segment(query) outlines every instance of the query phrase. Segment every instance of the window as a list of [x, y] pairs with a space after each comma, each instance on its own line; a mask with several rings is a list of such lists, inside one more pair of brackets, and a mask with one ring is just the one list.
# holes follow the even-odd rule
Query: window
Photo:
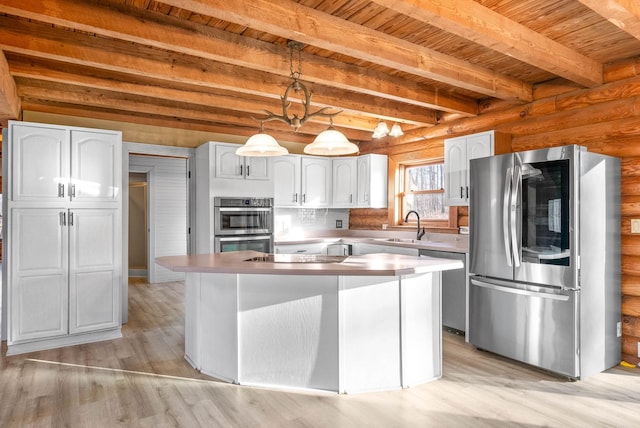
[[401, 210], [401, 222], [409, 211], [413, 210], [417, 211], [421, 219], [429, 222], [433, 226], [448, 227], [450, 211], [449, 207], [445, 205], [444, 194], [444, 163], [426, 163], [407, 165], [403, 166], [403, 180], [401, 192], [399, 194], [400, 200], [399, 206]]

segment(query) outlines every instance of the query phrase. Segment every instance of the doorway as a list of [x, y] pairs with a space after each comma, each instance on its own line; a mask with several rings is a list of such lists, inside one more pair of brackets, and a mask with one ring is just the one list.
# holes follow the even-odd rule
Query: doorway
[[148, 173], [134, 172], [129, 172], [129, 245], [128, 243], [129, 268], [128, 273], [129, 277], [136, 277], [145, 278], [148, 282], [149, 226], [148, 181]]

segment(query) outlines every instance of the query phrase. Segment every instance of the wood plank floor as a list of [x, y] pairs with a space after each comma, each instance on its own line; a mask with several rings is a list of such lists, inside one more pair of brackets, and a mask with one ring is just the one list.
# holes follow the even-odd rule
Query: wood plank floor
[[0, 376], [0, 427], [174, 427], [460, 427], [640, 427], [640, 370], [617, 367], [583, 381], [570, 382], [529, 367], [475, 349], [458, 336], [445, 332], [444, 345], [444, 377], [440, 380], [405, 390], [354, 395], [342, 395], [289, 391], [271, 391], [222, 383], [197, 373], [183, 360], [183, 284], [179, 282], [155, 285], [133, 280], [130, 284], [130, 320], [123, 330], [124, 337], [117, 340], [7, 357], [3, 343]]

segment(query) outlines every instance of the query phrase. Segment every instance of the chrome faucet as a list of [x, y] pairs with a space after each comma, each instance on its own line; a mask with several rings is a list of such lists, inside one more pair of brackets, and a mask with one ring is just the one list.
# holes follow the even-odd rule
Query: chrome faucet
[[423, 227], [421, 231], [420, 226], [420, 217], [417, 211], [413, 210], [410, 210], [406, 215], [404, 221], [407, 222], [410, 214], [413, 213], [416, 215], [417, 219], [417, 240], [421, 240], [425, 233], [425, 228]]

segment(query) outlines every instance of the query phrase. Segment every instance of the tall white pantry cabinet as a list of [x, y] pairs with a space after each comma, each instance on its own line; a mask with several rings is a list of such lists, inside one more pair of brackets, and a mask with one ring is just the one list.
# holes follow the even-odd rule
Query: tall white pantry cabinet
[[7, 326], [8, 355], [121, 337], [122, 223], [122, 139], [121, 132], [10, 121], [3, 137], [4, 206], [3, 299], [3, 327]]

